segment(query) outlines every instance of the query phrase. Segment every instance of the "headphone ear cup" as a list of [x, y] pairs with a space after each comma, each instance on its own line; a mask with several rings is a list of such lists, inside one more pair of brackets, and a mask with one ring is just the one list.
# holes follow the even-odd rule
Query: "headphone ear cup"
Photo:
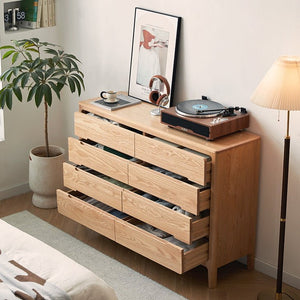
[[160, 96], [156, 102], [155, 104], [158, 106], [160, 105], [160, 101], [161, 102], [166, 98], [168, 98], [168, 95], [167, 94], [164, 94], [160, 95]]
[[149, 99], [151, 103], [156, 104], [160, 98], [160, 94], [159, 92], [154, 90], [155, 91], [151, 91], [149, 95]]

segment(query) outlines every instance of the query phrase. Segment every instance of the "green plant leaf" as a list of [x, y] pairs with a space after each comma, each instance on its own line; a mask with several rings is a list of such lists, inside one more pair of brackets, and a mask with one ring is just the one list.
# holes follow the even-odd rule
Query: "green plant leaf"
[[39, 84], [40, 82], [40, 80], [38, 76], [35, 72], [32, 72], [31, 75], [32, 78], [36, 84]]
[[5, 53], [4, 54], [2, 57], [2, 59], [4, 59], [8, 57], [17, 51], [13, 50], [9, 50], [11, 51], [8, 51]]
[[34, 85], [29, 91], [27, 99], [27, 102], [31, 101], [32, 99], [35, 94], [38, 87], [38, 85]]
[[58, 56], [58, 52], [56, 50], [49, 48], [48, 48], [44, 50], [46, 51], [44, 52], [51, 54], [55, 56]]
[[17, 76], [17, 77], [13, 79], [11, 83], [14, 85], [12, 86], [17, 86], [20, 80], [21, 80], [25, 73], [21, 73], [21, 74]]
[[43, 95], [43, 85], [39, 85], [36, 90], [35, 95], [35, 103], [37, 107], [39, 107], [42, 101], [44, 93]]
[[6, 78], [7, 81], [9, 82], [11, 79], [12, 75], [16, 76], [17, 74], [16, 68], [13, 67], [10, 69], [11, 71]]
[[45, 74], [45, 79], [49, 78], [54, 72], [56, 70], [53, 68], [51, 68], [47, 70]]
[[33, 69], [38, 68], [41, 63], [41, 59], [39, 57], [35, 59], [32, 63], [31, 69], [32, 68]]
[[61, 84], [64, 86], [65, 84], [66, 78], [65, 77], [62, 77], [58, 78], [51, 78], [51, 80]]
[[42, 69], [36, 69], [34, 73], [41, 79], [43, 79], [41, 80], [45, 79], [45, 71]]
[[0, 92], [0, 107], [3, 109], [5, 105], [5, 97], [6, 89], [5, 87], [1, 89]]
[[69, 54], [65, 54], [65, 56], [72, 59], [78, 61], [76, 62], [80, 62], [80, 61], [75, 55]]
[[78, 94], [80, 97], [81, 93], [81, 86], [79, 81], [76, 77], [72, 77], [73, 80], [77, 88]]
[[45, 84], [41, 87], [43, 88], [43, 92], [45, 99], [46, 103], [47, 101], [48, 106], [51, 106], [52, 102], [52, 94], [50, 86], [46, 84]]
[[26, 50], [29, 51], [39, 53], [39, 51], [35, 48], [27, 48], [26, 46]]
[[30, 73], [26, 72], [28, 73], [24, 73], [24, 77], [23, 75], [21, 82], [21, 87], [24, 88], [27, 84], [29, 80]]
[[30, 52], [25, 52], [24, 54], [27, 56], [29, 61], [32, 61], [32, 56]]
[[68, 82], [71, 92], [74, 93], [75, 91], [75, 84], [73, 78], [69, 77], [68, 78]]
[[36, 44], [38, 44], [40, 40], [37, 38], [32, 38], [28, 41], [31, 41], [35, 43]]
[[84, 82], [82, 76], [78, 75], [80, 74], [73, 73], [72, 76], [77, 78], [80, 82], [84, 90], [85, 90], [85, 87]]
[[52, 91], [53, 89], [59, 99], [60, 100], [61, 100], [60, 95], [60, 91], [56, 84], [50, 81], [49, 80], [50, 87], [51, 85]]
[[14, 64], [17, 60], [19, 56], [19, 53], [18, 52], [14, 53], [14, 55], [12, 57], [12, 64]]
[[18, 86], [14, 86], [16, 87], [13, 87], [13, 91], [16, 96], [21, 103], [22, 100], [22, 95], [21, 90]]
[[5, 95], [7, 108], [8, 107], [11, 111], [12, 107], [12, 90], [10, 89], [6, 89], [6, 93]]
[[12, 69], [9, 69], [4, 72], [3, 73], [0, 78], [2, 81], [5, 80], [7, 80], [7, 77], [13, 72]]
[[1, 46], [0, 49], [0, 50], [5, 49], [15, 49], [13, 46], [9, 45], [3, 45], [5, 46]]
[[62, 61], [63, 61], [63, 62], [69, 70], [70, 69], [72, 68], [71, 60], [67, 58], [64, 57]]

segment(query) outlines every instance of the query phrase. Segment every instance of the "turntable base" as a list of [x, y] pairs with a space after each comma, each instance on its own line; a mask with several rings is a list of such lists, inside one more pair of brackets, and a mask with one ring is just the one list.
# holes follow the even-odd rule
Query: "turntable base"
[[171, 107], [166, 109], [162, 110], [161, 115], [161, 123], [165, 124], [176, 129], [192, 134], [199, 136], [208, 140], [212, 140], [249, 127], [249, 114], [247, 113], [236, 112], [236, 116], [221, 117], [201, 118], [188, 117], [182, 116], [176, 113], [175, 107]]

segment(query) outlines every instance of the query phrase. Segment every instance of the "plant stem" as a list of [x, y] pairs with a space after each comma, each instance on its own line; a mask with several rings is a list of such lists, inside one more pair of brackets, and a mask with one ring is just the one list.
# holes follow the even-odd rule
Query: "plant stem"
[[47, 157], [50, 157], [49, 145], [48, 136], [48, 105], [44, 97], [44, 105], [45, 109], [44, 120], [44, 127], [45, 141], [46, 151]]

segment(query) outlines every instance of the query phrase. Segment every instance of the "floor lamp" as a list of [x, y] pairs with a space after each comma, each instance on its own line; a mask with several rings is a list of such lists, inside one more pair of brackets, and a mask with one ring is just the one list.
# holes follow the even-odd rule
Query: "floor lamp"
[[252, 96], [251, 101], [258, 105], [268, 108], [287, 111], [287, 130], [284, 142], [283, 172], [282, 181], [281, 209], [278, 258], [277, 272], [276, 292], [263, 292], [258, 295], [257, 299], [274, 299], [278, 300], [293, 299], [300, 299], [298, 298], [292, 297], [282, 292], [283, 259], [284, 255], [285, 232], [288, 184], [289, 163], [290, 147], [289, 125], [290, 115], [290, 111], [300, 110], [300, 57], [290, 56], [282, 56], [275, 62], [260, 83]]

